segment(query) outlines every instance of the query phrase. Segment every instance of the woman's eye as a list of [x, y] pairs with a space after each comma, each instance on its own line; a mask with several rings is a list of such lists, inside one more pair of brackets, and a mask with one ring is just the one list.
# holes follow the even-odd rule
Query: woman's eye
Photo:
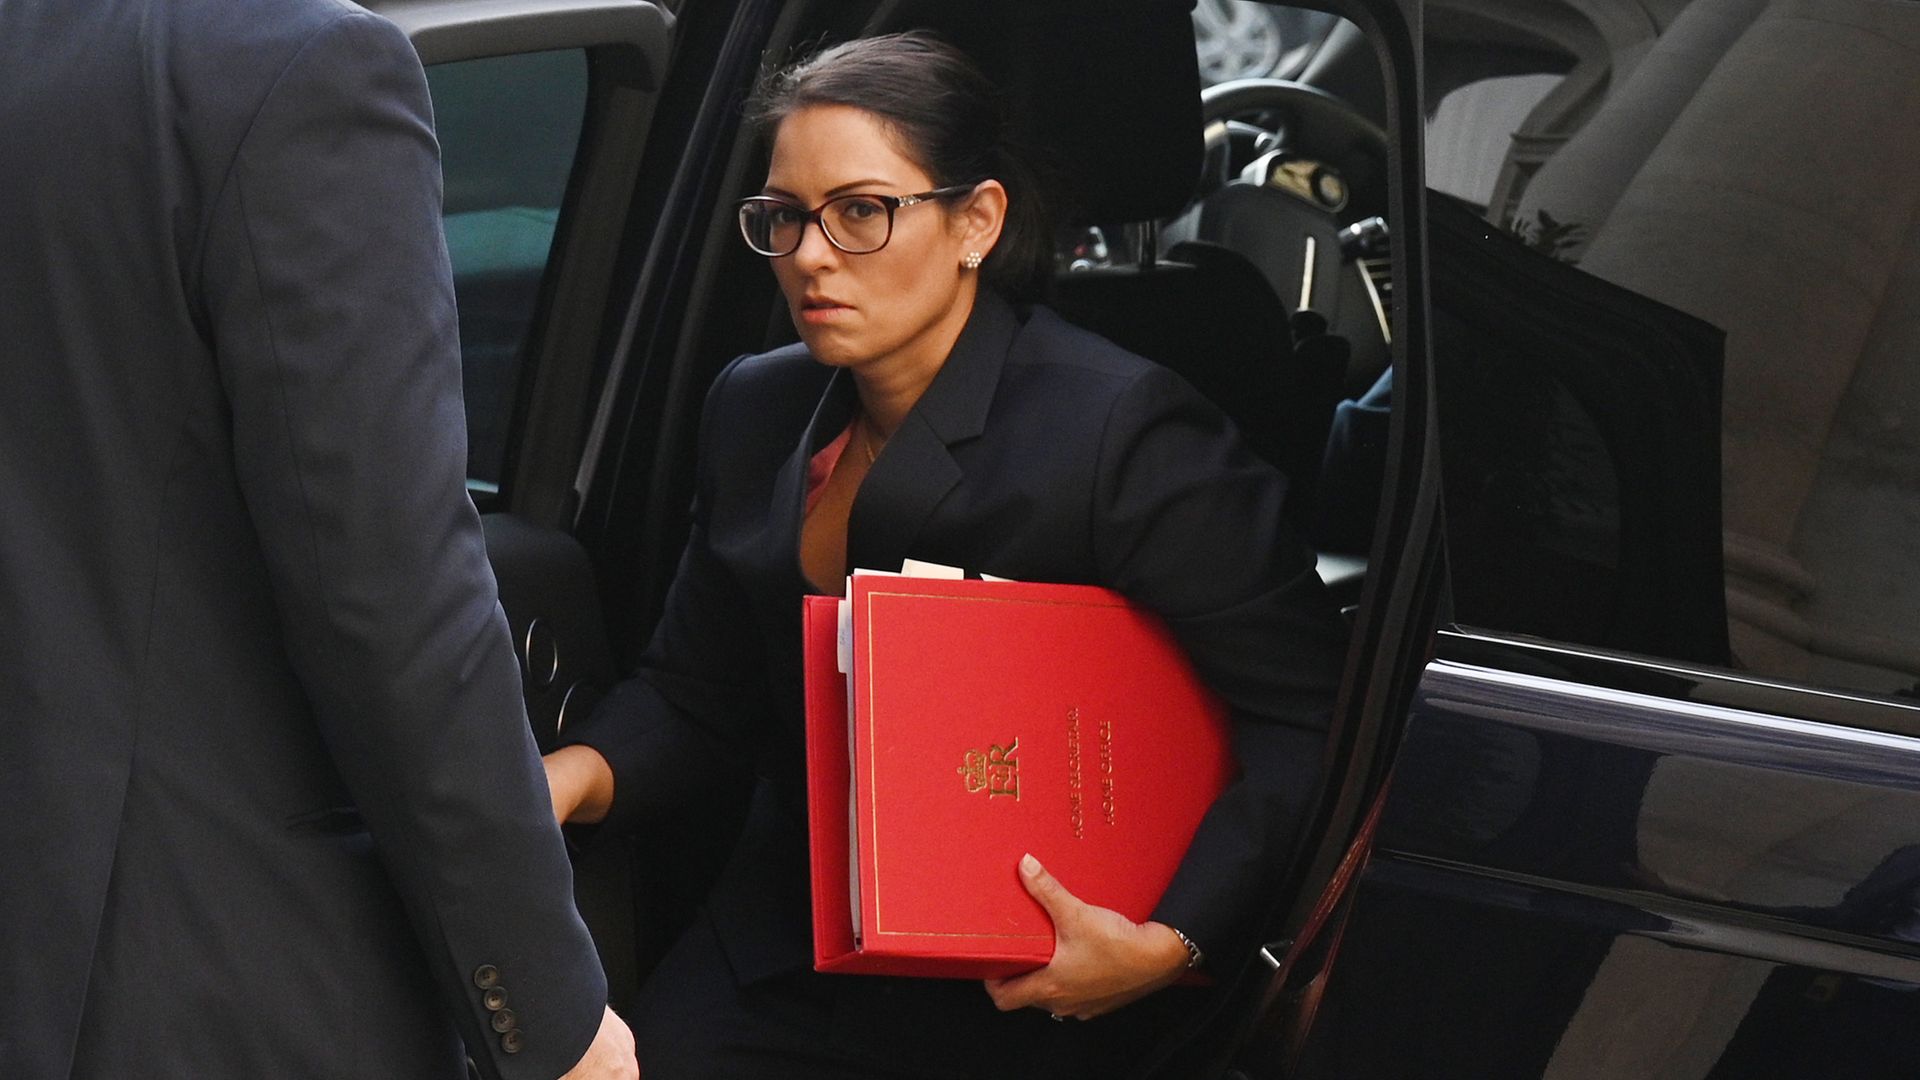
[[870, 220], [885, 213], [882, 205], [874, 201], [866, 200], [851, 200], [846, 204], [844, 212], [850, 220], [859, 221]]
[[792, 226], [801, 222], [805, 216], [804, 212], [797, 208], [785, 206], [774, 206], [767, 212], [770, 223], [775, 226], [781, 227]]

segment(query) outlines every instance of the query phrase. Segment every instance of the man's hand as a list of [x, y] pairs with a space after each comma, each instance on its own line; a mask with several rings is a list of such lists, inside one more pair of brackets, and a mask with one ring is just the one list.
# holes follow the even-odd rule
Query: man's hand
[[583, 1058], [558, 1080], [639, 1080], [641, 1075], [635, 1056], [634, 1040], [628, 1027], [609, 1007], [605, 1010], [602, 1024]]
[[1051, 961], [1044, 968], [1012, 978], [986, 980], [986, 990], [1002, 1011], [1026, 1007], [1044, 1008], [1057, 1018], [1087, 1019], [1107, 1013], [1176, 981], [1186, 969], [1189, 951], [1172, 929], [1159, 923], [1135, 923], [1114, 911], [1082, 902], [1052, 877], [1030, 854], [1020, 862], [1021, 882], [1054, 922], [1056, 945]]
[[614, 780], [611, 768], [599, 752], [585, 745], [572, 745], [557, 750], [541, 759], [547, 777], [553, 813], [560, 824], [588, 824], [603, 821], [611, 808]]

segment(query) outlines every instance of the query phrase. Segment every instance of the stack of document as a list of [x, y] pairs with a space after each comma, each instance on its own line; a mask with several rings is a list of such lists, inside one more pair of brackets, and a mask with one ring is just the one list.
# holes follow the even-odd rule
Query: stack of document
[[962, 579], [957, 571], [909, 563], [910, 574], [857, 573], [844, 598], [808, 596], [804, 616], [815, 964], [822, 971], [975, 978], [1007, 976], [1045, 965], [1053, 952], [1052, 923], [1019, 882], [1018, 863], [1030, 851], [1078, 898], [1142, 921], [1150, 916], [1207, 808], [1233, 776], [1225, 706], [1202, 685], [1162, 623], [1113, 591], [1087, 586]]

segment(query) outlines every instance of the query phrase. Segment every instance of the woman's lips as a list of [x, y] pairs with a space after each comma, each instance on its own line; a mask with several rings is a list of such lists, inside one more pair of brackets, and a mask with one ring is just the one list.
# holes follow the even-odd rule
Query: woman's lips
[[807, 299], [802, 302], [799, 315], [802, 321], [809, 324], [818, 325], [831, 323], [852, 313], [852, 308], [836, 301], [825, 299]]

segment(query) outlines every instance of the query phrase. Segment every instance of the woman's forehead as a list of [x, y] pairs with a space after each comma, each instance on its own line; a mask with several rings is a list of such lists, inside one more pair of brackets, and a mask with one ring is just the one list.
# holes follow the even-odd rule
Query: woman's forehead
[[869, 187], [894, 193], [923, 190], [929, 181], [926, 172], [904, 152], [890, 126], [876, 114], [852, 106], [824, 105], [799, 108], [779, 122], [774, 139], [766, 187], [808, 197], [825, 197], [844, 188]]

